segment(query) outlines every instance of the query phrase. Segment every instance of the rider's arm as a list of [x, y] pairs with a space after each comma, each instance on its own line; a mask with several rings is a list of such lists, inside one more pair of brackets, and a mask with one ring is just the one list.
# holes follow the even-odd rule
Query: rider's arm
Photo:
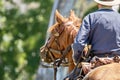
[[83, 50], [85, 46], [88, 42], [88, 40], [90, 29], [90, 22], [91, 22], [89, 18], [90, 18], [89, 15], [84, 18], [80, 28], [76, 37], [73, 44], [72, 43], [73, 55], [73, 59], [76, 64], [77, 62], [80, 57], [81, 53]]

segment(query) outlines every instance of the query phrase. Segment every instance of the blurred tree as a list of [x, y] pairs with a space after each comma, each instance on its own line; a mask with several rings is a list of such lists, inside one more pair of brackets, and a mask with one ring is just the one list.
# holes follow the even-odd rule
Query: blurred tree
[[98, 9], [97, 5], [94, 5], [92, 6], [87, 10], [85, 12], [82, 18], [83, 18], [90, 13], [94, 12], [94, 11], [98, 10]]
[[[92, 6], [84, 12], [84, 14], [82, 18], [83, 18], [88, 14], [92, 12], [95, 12], [97, 9], [98, 11], [98, 9], [97, 5], [94, 5]], [[118, 11], [120, 14], [120, 8], [119, 6]]]
[[0, 80], [33, 80], [35, 79], [35, 75], [38, 68], [40, 58], [39, 57], [39, 49], [44, 43], [46, 35], [46, 32], [49, 20], [51, 10], [53, 2], [53, 0], [45, 0], [47, 1], [41, 0], [0, 0]]

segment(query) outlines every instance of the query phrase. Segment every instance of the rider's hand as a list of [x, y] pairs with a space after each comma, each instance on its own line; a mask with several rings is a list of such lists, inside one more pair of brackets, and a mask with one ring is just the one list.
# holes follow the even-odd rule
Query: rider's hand
[[86, 56], [88, 52], [89, 51], [88, 46], [85, 46], [83, 50], [84, 55]]

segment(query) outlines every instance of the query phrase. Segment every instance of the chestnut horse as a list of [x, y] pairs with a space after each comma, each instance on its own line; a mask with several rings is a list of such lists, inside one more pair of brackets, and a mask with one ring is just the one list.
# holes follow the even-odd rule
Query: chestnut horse
[[96, 68], [92, 70], [85, 76], [83, 80], [120, 80], [120, 63], [112, 63], [110, 64], [104, 65]]
[[77, 17], [75, 15], [73, 11], [70, 12], [70, 16], [67, 18], [63, 17], [56, 9], [55, 18], [56, 16], [56, 23], [48, 29], [48, 31], [50, 34], [48, 39], [45, 44], [46, 45], [43, 45], [40, 49], [40, 51], [41, 55], [40, 53], [41, 59], [44, 63], [45, 62], [49, 63], [54, 62], [60, 59], [62, 56], [63, 55], [65, 54], [65, 58], [62, 61], [63, 64], [67, 62], [68, 62], [68, 73], [72, 71], [75, 65], [74, 64], [72, 57], [72, 53], [71, 44], [72, 44], [77, 33], [80, 27], [81, 23], [81, 19], [80, 19]]

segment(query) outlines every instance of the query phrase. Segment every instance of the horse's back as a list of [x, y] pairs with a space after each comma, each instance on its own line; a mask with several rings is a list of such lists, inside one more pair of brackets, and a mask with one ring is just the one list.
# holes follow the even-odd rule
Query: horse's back
[[113, 64], [104, 65], [96, 68], [92, 70], [87, 74], [83, 80], [120, 80], [120, 63], [111, 63]]

